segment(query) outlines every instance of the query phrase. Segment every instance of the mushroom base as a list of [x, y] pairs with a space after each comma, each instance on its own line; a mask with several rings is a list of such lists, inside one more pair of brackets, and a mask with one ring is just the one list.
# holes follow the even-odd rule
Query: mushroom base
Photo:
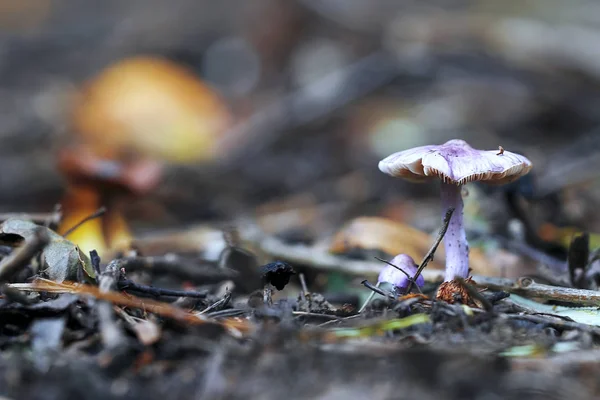
[[469, 269], [468, 258], [469, 249], [463, 223], [463, 202], [461, 194], [462, 185], [458, 185], [449, 183], [441, 183], [441, 190], [443, 216], [449, 208], [455, 208], [444, 238], [444, 242], [446, 257], [446, 262], [445, 281], [451, 281], [456, 277], [468, 278]]

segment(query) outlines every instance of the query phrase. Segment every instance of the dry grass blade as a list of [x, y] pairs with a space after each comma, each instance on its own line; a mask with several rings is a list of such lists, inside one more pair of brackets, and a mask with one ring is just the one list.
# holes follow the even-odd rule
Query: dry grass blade
[[38, 279], [30, 284], [23, 284], [11, 285], [11, 287], [21, 290], [30, 291], [44, 291], [56, 293], [71, 293], [91, 296], [97, 299], [107, 301], [117, 305], [141, 309], [168, 318], [182, 322], [198, 325], [207, 324], [214, 324], [219, 325], [227, 329], [232, 329], [241, 332], [246, 332], [250, 331], [251, 327], [249, 323], [245, 321], [230, 319], [216, 320], [201, 316], [196, 315], [163, 302], [149, 299], [142, 299], [129, 294], [125, 295], [118, 292], [101, 292], [100, 289], [94, 286], [69, 282], [58, 283], [50, 280], [42, 279]]

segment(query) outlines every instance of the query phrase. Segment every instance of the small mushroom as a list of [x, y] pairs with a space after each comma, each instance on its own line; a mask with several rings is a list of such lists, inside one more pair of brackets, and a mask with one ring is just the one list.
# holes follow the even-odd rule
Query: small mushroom
[[[414, 261], [413, 258], [405, 254], [399, 254], [390, 261], [379, 274], [378, 280], [378, 284], [385, 282], [389, 283], [399, 292], [406, 289], [417, 271], [418, 267]], [[415, 281], [416, 286], [420, 288], [424, 285], [425, 281], [422, 275], [419, 275]]]
[[[406, 254], [400, 254], [395, 257], [381, 270], [376, 287], [378, 287], [383, 283], [387, 283], [392, 284], [394, 296], [397, 296], [405, 290], [416, 273], [418, 268], [412, 257]], [[358, 312], [363, 312], [371, 301], [375, 293], [373, 290]], [[415, 286], [420, 288], [424, 285], [425, 281], [422, 275], [419, 275], [415, 281]]]
[[379, 169], [383, 172], [394, 177], [399, 177], [415, 182], [421, 182], [436, 178], [441, 180], [442, 213], [451, 208], [455, 209], [444, 239], [446, 258], [446, 266], [445, 281], [451, 281], [457, 276], [467, 279], [469, 271], [469, 250], [463, 223], [463, 204], [461, 189], [464, 184], [475, 181], [479, 181], [496, 185], [509, 183], [528, 173], [532, 167], [530, 160], [523, 156], [505, 150], [499, 154], [497, 150], [486, 151], [474, 149], [463, 140], [455, 139], [440, 145], [431, 145], [418, 147], [395, 153], [380, 161]]

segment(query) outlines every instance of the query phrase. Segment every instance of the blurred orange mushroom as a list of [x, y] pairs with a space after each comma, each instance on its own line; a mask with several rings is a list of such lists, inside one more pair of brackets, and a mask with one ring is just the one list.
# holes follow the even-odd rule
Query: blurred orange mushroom
[[160, 182], [162, 165], [166, 163], [208, 163], [218, 158], [220, 138], [230, 126], [231, 117], [227, 107], [217, 94], [190, 71], [168, 60], [145, 56], [122, 60], [104, 70], [81, 90], [72, 113], [73, 144], [59, 154], [59, 167], [70, 183], [63, 204], [64, 217], [58, 232], [63, 234], [80, 221], [92, 214], [101, 206], [107, 206], [107, 213], [99, 219], [88, 222], [70, 234], [69, 239], [80, 245], [85, 252], [95, 249], [102, 255], [129, 248], [131, 236], [121, 213], [123, 204], [132, 196], [146, 193], [154, 189]]

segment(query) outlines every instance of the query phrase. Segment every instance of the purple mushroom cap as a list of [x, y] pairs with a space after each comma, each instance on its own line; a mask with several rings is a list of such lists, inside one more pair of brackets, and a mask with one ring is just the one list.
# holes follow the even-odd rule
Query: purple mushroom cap
[[440, 145], [421, 146], [392, 154], [379, 163], [379, 169], [386, 174], [412, 181], [420, 182], [436, 178], [441, 179], [442, 215], [450, 208], [454, 209], [444, 240], [446, 255], [446, 268], [445, 281], [451, 281], [457, 276], [467, 278], [469, 273], [468, 260], [469, 249], [463, 224], [463, 202], [461, 194], [461, 186], [467, 182], [480, 181], [490, 184], [502, 184], [509, 183], [528, 173], [532, 167], [532, 163], [525, 157], [502, 149], [490, 151], [474, 149], [463, 140], [455, 139]]
[[[403, 254], [399, 254], [389, 262], [395, 266], [386, 265], [380, 273], [377, 281], [380, 283], [386, 282], [400, 289], [404, 289], [408, 286], [409, 282], [408, 276], [413, 277], [417, 271], [418, 267], [410, 256]], [[419, 287], [422, 287], [425, 282], [423, 276], [419, 275], [414, 283]], [[398, 270], [399, 268], [407, 274], [405, 274]]]
[[532, 167], [531, 162], [525, 157], [518, 154], [503, 150], [500, 152], [496, 150], [488, 151], [475, 149], [463, 140], [453, 139], [441, 145], [433, 145], [423, 146], [395, 153], [380, 161], [378, 169], [389, 175], [413, 181], [421, 181], [438, 178], [447, 183], [462, 184], [474, 181], [481, 181], [491, 184], [503, 184], [511, 182], [528, 173]]

